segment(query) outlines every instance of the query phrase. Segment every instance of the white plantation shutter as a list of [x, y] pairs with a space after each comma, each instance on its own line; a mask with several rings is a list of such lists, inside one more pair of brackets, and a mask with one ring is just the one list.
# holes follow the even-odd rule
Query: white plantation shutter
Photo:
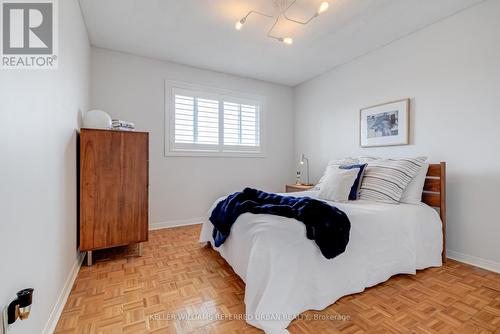
[[196, 103], [195, 104], [196, 125], [195, 128], [195, 143], [200, 144], [213, 144], [217, 145], [219, 140], [219, 103], [217, 100], [213, 100], [200, 98], [195, 98]]
[[175, 143], [194, 144], [199, 144], [218, 145], [219, 137], [219, 102], [216, 100], [206, 99], [193, 96], [176, 95], [174, 95], [175, 105]]
[[194, 98], [189, 96], [175, 95], [175, 143], [194, 143]]
[[259, 147], [259, 137], [260, 131], [258, 121], [258, 106], [250, 104], [242, 104], [224, 101], [223, 107], [224, 143], [225, 146], [242, 146]]
[[246, 154], [261, 153], [261, 135], [260, 116], [261, 102], [230, 96], [180, 88], [171, 88], [170, 121], [170, 138], [169, 148], [170, 152], [210, 152], [219, 154], [232, 154], [240, 152]]

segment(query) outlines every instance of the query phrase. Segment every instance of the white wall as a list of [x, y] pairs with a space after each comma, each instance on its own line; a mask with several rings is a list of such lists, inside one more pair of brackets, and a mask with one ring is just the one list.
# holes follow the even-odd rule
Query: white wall
[[[295, 155], [304, 152], [310, 155], [314, 180], [318, 180], [329, 158], [362, 155], [401, 156], [429, 155], [431, 162], [447, 161], [448, 166], [448, 226], [447, 241], [451, 256], [500, 270], [500, 227], [498, 215], [500, 180], [500, 151], [498, 147], [500, 116], [500, 1], [490, 0], [422, 30], [410, 36], [298, 86], [294, 89], [295, 129]], [[406, 97], [412, 98], [411, 125], [413, 136], [411, 145], [407, 146], [363, 149], [359, 148], [359, 108]]]
[[[292, 177], [293, 127], [292, 90], [288, 87], [180, 65], [92, 47], [91, 102], [92, 107], [104, 110], [114, 117], [134, 122], [139, 130], [150, 131], [150, 227], [165, 222], [172, 224], [205, 216], [213, 201], [224, 194], [240, 190], [246, 186], [253, 186], [272, 191], [283, 191], [284, 185]], [[199, 157], [164, 157], [164, 140], [165, 98], [164, 83], [165, 79], [187, 82], [240, 92], [265, 96], [266, 100], [266, 158], [221, 158]]]
[[76, 141], [75, 130], [78, 126], [79, 111], [87, 109], [89, 97], [90, 51], [89, 42], [77, 0], [59, 1], [60, 29], [60, 61], [58, 70], [0, 71], [0, 297], [0, 306], [7, 304], [18, 290], [27, 287], [35, 287], [34, 302], [29, 320], [16, 322], [8, 333], [41, 333], [48, 323], [47, 331], [51, 333], [49, 320], [52, 312], [78, 258], [76, 240]]

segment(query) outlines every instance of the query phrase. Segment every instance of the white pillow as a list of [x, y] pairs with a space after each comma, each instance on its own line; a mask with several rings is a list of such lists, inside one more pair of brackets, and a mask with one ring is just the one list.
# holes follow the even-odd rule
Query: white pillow
[[330, 170], [334, 169], [338, 169], [339, 166], [344, 165], [351, 165], [359, 163], [359, 160], [356, 158], [342, 158], [344, 159], [330, 160], [327, 165], [327, 166], [323, 175], [318, 182], [314, 189], [318, 190], [321, 189], [321, 185], [324, 183], [326, 176]]
[[356, 179], [359, 169], [347, 169], [331, 168], [326, 173], [318, 196], [322, 199], [337, 202], [343, 202], [348, 201], [349, 194], [352, 187]]
[[421, 203], [422, 194], [429, 165], [428, 161], [425, 161], [417, 175], [413, 179], [403, 192], [400, 202], [404, 203], [413, 204], [417, 204]]

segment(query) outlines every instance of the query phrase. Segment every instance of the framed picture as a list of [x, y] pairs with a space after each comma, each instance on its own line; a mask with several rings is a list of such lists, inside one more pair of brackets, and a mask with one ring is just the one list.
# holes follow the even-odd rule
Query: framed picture
[[409, 144], [409, 111], [410, 99], [405, 99], [360, 109], [360, 146], [364, 147], [405, 145]]

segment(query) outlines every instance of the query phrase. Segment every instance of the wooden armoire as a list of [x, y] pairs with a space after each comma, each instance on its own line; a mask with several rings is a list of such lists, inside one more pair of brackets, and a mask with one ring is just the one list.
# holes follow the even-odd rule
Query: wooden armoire
[[90, 129], [80, 129], [79, 137], [79, 250], [87, 252], [87, 264], [92, 265], [92, 251], [107, 248], [137, 243], [139, 247], [139, 253], [143, 253], [140, 243], [148, 240], [148, 191], [149, 183], [148, 176], [149, 144], [148, 133], [143, 132]]

